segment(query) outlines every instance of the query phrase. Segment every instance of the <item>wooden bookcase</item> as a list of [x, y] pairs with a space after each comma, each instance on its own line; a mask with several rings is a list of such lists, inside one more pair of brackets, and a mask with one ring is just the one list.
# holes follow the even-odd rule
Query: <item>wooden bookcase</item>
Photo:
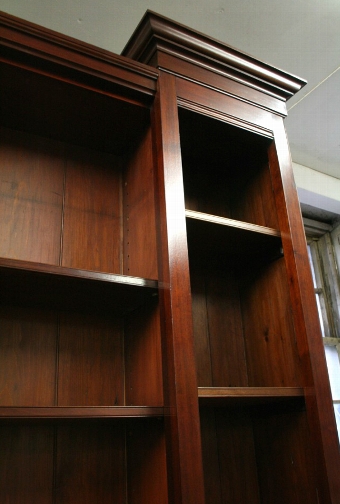
[[0, 14], [0, 495], [6, 503], [233, 504], [335, 504], [340, 502], [338, 443], [303, 230], [283, 124], [286, 100], [305, 82], [148, 11], [120, 57], [4, 14]]
[[0, 280], [1, 284], [0, 339], [0, 501], [14, 503], [133, 503], [168, 502], [167, 491], [161, 340], [159, 313], [151, 118], [150, 109], [156, 89], [158, 72], [3, 14], [0, 20], [1, 39], [0, 100], [1, 106], [0, 189]]
[[[166, 306], [172, 305], [171, 333], [174, 383], [168, 380], [170, 406], [178, 413], [170, 430], [177, 443], [181, 483], [176, 488], [177, 502], [215, 504], [340, 503], [339, 449], [316, 307], [310, 274], [303, 228], [283, 122], [286, 112], [286, 101], [306, 83], [302, 80], [258, 61], [206, 36], [151, 12], [147, 12], [122, 54], [159, 69], [160, 99], [156, 104], [160, 120], [156, 132], [159, 158], [158, 183], [162, 211], [167, 224], [168, 262], [161, 272], [171, 285]], [[203, 469], [204, 489], [198, 476]], [[193, 402], [194, 393], [198, 399], [198, 409]], [[202, 457], [196, 457], [199, 444]], [[194, 481], [191, 487], [182, 482]]]

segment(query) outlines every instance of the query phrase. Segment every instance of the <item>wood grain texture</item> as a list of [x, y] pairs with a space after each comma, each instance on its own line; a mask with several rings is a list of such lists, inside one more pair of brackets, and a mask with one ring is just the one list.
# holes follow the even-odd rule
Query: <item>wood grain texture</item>
[[153, 114], [153, 124], [156, 133], [155, 142], [155, 152], [157, 161], [156, 184], [158, 240], [158, 253], [161, 260], [159, 265], [160, 303], [161, 311], [163, 350], [164, 388], [165, 405], [170, 407], [171, 414], [166, 423], [168, 464], [169, 468], [169, 500], [175, 504], [203, 504], [204, 499], [199, 422], [196, 374], [194, 366], [194, 355], [189, 277], [185, 223], [185, 212], [179, 140], [179, 129], [175, 82], [173, 78], [160, 74], [159, 94], [156, 98]]
[[168, 504], [168, 491], [164, 426], [163, 421], [155, 419], [148, 419], [138, 423], [130, 421], [127, 424], [126, 442], [127, 446], [127, 502], [130, 504], [147, 504], [151, 503], [164, 504]]
[[[187, 209], [255, 224], [271, 228], [278, 229], [274, 197], [268, 165], [268, 159], [267, 150], [270, 140], [232, 124], [214, 119], [211, 111], [203, 111], [199, 113], [180, 108], [179, 111], [184, 184], [186, 205]], [[195, 90], [193, 84], [190, 89]]]
[[123, 177], [123, 203], [124, 237], [123, 266], [123, 272], [128, 275], [141, 276], [147, 278], [158, 279], [155, 214], [153, 151], [152, 144], [152, 130], [149, 128], [141, 139], [139, 145], [126, 161], [126, 167]]
[[116, 157], [90, 150], [73, 148], [68, 157], [65, 184], [65, 206], [63, 222], [62, 259], [61, 266], [109, 272], [121, 273], [121, 243], [122, 237], [121, 224], [121, 163]]
[[121, 503], [125, 502], [126, 482], [125, 459], [125, 423], [100, 425], [76, 424], [58, 427], [56, 447], [56, 473], [55, 502], [59, 504], [74, 504], [79, 503], [88, 504], [96, 502], [106, 504], [114, 502]]
[[54, 431], [53, 427], [39, 426], [7, 426], [0, 427], [0, 492], [2, 503], [21, 504], [24, 502], [28, 504], [35, 504], [38, 502], [42, 504], [52, 504], [53, 472], [53, 451]]
[[123, 338], [123, 322], [119, 319], [101, 316], [70, 314], [65, 313], [61, 317], [58, 356], [58, 405], [63, 406], [124, 406], [124, 361]]
[[59, 261], [62, 214], [64, 159], [64, 148], [61, 143], [31, 135], [7, 129], [1, 127], [0, 138], [0, 195], [1, 231], [0, 256], [5, 257], [55, 264]]
[[1, 306], [0, 312], [0, 406], [53, 406], [55, 400], [56, 378], [56, 354], [58, 327], [56, 314], [52, 312], [45, 312], [5, 306]]
[[163, 396], [162, 363], [160, 324], [158, 303], [158, 299], [154, 297], [154, 300], [143, 307], [133, 312], [126, 317], [125, 322], [124, 348], [125, 364], [125, 402], [126, 406], [135, 405], [163, 406], [164, 403]]
[[[84, 81], [84, 85], [95, 87], [96, 90], [114, 94], [121, 93], [132, 99], [148, 103], [156, 91], [157, 71], [144, 65], [128, 60], [103, 49], [98, 48], [75, 39], [2, 12], [0, 19], [3, 47], [12, 49], [10, 56], [10, 61], [17, 59], [24, 66], [55, 76], [62, 73], [65, 79], [73, 83], [76, 74], [81, 82]], [[20, 58], [24, 53], [24, 63]]]
[[297, 350], [295, 328], [293, 322], [285, 265], [283, 259], [279, 259], [264, 267], [247, 273], [242, 289], [241, 296], [242, 309], [249, 382], [249, 386], [304, 386], [305, 383], [301, 368], [301, 361]]
[[298, 335], [297, 342], [305, 379], [310, 387], [306, 399], [309, 427], [313, 441], [312, 451], [318, 482], [320, 499], [326, 503], [338, 504], [340, 492], [340, 481], [338, 477], [338, 469], [340, 465], [340, 454], [338, 448], [338, 442], [328, 377], [311, 273], [309, 265], [303, 226], [292, 169], [292, 165], [286, 136], [283, 123], [280, 118], [275, 118], [273, 124], [276, 140], [270, 151], [270, 166], [276, 203], [278, 210], [278, 217], [281, 230], [286, 263], [289, 274], [289, 288], [292, 304], [295, 329]]
[[205, 496], [207, 504], [214, 503], [232, 504], [237, 503], [244, 504], [248, 503], [261, 504], [257, 479], [256, 458], [251, 419], [243, 410], [231, 412], [223, 408], [207, 409], [201, 408], [201, 417], [202, 439], [205, 474]]
[[231, 268], [222, 268], [211, 263], [191, 263], [191, 288], [193, 303], [193, 317], [197, 372], [198, 372], [198, 386], [244, 386], [248, 385], [247, 370], [242, 325], [242, 319], [237, 278]]
[[256, 416], [254, 420], [254, 435], [255, 439], [259, 482], [262, 504], [270, 504], [274, 502], [280, 504], [315, 504], [320, 502], [318, 494], [317, 482], [311, 452], [311, 440], [305, 412], [298, 412], [275, 413]]

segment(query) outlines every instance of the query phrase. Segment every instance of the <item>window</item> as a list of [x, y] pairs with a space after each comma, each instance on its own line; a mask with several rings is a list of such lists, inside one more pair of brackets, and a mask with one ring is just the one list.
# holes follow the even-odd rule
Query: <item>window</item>
[[318, 308], [327, 364], [330, 380], [333, 402], [339, 437], [340, 441], [340, 277], [339, 272], [340, 268], [340, 225], [338, 224], [334, 227], [328, 224], [316, 222], [309, 219], [304, 219], [307, 239], [309, 256], [311, 267], [317, 304]]

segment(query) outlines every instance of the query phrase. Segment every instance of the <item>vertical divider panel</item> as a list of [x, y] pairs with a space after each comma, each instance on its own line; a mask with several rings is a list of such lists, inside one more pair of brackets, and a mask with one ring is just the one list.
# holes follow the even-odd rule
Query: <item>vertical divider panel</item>
[[176, 78], [161, 72], [159, 79], [159, 86], [153, 109], [153, 125], [156, 135], [155, 153], [157, 161], [156, 190], [156, 205], [158, 217], [159, 287], [162, 326], [163, 366], [165, 405], [171, 411], [166, 419], [167, 445], [169, 476], [169, 500], [175, 504], [204, 504], [203, 473], [202, 464], [196, 375], [194, 354], [189, 273], [186, 236], [185, 212], [180, 147], [176, 85]]

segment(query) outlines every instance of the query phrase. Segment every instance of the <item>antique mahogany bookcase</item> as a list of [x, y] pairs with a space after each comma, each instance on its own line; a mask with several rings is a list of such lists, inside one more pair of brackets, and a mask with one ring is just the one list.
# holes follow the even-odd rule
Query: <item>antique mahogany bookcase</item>
[[303, 229], [283, 123], [287, 101], [305, 82], [214, 40], [148, 11], [120, 56], [108, 52], [2, 13], [0, 17], [0, 298], [0, 502], [15, 504], [109, 504], [340, 504], [339, 449]]

